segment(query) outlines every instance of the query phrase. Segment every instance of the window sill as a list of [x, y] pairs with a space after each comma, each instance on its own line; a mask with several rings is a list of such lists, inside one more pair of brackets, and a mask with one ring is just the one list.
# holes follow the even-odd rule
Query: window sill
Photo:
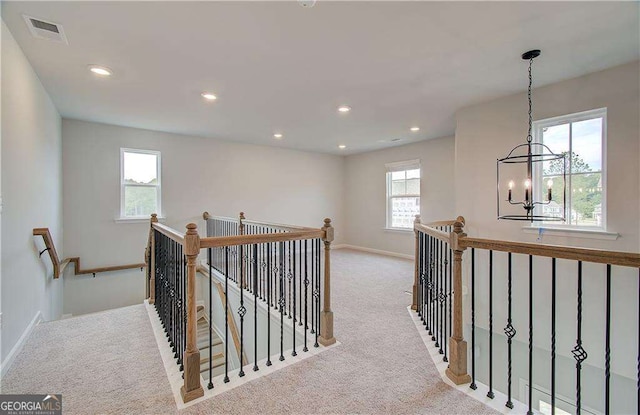
[[[116, 223], [126, 223], [130, 224], [135, 223], [150, 223], [150, 217], [148, 218], [134, 218], [120, 217], [114, 219], [115, 224]], [[158, 217], [159, 222], [164, 222], [166, 218], [164, 217]]]
[[617, 240], [620, 235], [617, 233], [608, 232], [600, 230], [582, 229], [560, 228], [537, 226], [526, 226], [521, 229], [524, 233], [540, 235], [542, 236], [546, 235], [559, 237], [582, 238], [587, 239], [612, 240]]
[[412, 233], [415, 231], [411, 228], [394, 228], [386, 227], [382, 230], [389, 232], [408, 233]]

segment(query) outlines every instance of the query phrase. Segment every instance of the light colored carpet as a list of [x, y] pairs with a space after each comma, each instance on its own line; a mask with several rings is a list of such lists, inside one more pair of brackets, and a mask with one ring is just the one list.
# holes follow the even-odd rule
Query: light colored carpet
[[[332, 256], [332, 290], [336, 338], [342, 343], [338, 347], [181, 411], [188, 414], [315, 413], [340, 413], [393, 414], [407, 413], [440, 414], [475, 414], [494, 413], [491, 409], [443, 383], [405, 309], [411, 300], [412, 272], [411, 261], [339, 249]], [[144, 305], [140, 305], [39, 325], [7, 375], [2, 381], [2, 393], [63, 393], [64, 413], [137, 413], [160, 414], [177, 412]]]

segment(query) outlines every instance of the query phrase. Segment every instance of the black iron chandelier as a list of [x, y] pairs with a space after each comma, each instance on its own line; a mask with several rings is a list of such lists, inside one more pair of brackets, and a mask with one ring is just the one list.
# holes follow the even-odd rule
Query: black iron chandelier
[[[506, 157], [497, 160], [497, 213], [498, 219], [529, 221], [565, 221], [566, 179], [567, 164], [565, 154], [557, 154], [553, 152], [544, 143], [532, 142], [532, 60], [540, 55], [540, 50], [532, 50], [522, 54], [522, 60], [529, 60], [528, 113], [528, 132], [526, 142], [513, 148]], [[545, 170], [553, 162], [563, 165], [562, 174], [555, 174], [546, 181], [546, 192], [542, 189], [545, 176]], [[501, 182], [501, 177], [508, 177], [507, 182]], [[500, 196], [506, 193], [507, 197]]]

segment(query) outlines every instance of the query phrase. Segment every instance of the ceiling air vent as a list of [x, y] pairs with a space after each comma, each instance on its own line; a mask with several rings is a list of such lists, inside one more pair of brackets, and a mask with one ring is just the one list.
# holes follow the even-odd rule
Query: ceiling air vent
[[68, 44], [62, 25], [25, 15], [22, 15], [28, 27], [31, 34], [36, 38], [59, 42]]

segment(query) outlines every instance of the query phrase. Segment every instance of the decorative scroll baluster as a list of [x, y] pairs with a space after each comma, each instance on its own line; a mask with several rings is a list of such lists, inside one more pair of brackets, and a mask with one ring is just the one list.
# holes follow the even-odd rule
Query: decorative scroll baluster
[[508, 349], [507, 353], [508, 357], [507, 396], [507, 403], [504, 405], [512, 410], [514, 406], [511, 398], [512, 376], [512, 338], [516, 335], [516, 331], [512, 324], [512, 253], [508, 252], [508, 315], [507, 324], [504, 330], [507, 340]]
[[257, 362], [258, 362], [258, 322], [257, 316], [258, 302], [257, 298], [258, 290], [257, 286], [258, 284], [258, 245], [253, 243], [253, 258], [252, 262], [253, 276], [253, 283], [254, 305], [253, 304], [254, 312], [254, 364], [253, 371], [258, 371], [259, 369]]
[[582, 364], [587, 357], [587, 353], [582, 346], [582, 261], [578, 261], [577, 302], [577, 336], [576, 345], [572, 351], [573, 356], [576, 361], [576, 415], [581, 414], [581, 374]]
[[279, 360], [281, 361], [285, 360], [284, 353], [284, 311], [285, 307], [284, 284], [284, 242], [279, 242], [279, 297], [278, 302], [280, 313], [280, 355]]
[[555, 415], [556, 385], [555, 371], [556, 369], [556, 258], [552, 258], [552, 290], [551, 331], [552, 331], [551, 336], [551, 415]]
[[315, 334], [315, 292], [314, 294], [316, 284], [315, 279], [316, 273], [315, 269], [316, 265], [315, 257], [314, 256], [315, 244], [313, 240], [310, 240], [311, 260], [311, 264], [310, 268], [311, 278], [310, 282], [311, 290], [311, 319], [310, 334]]
[[487, 395], [490, 399], [494, 399], [493, 384], [493, 251], [489, 249], [489, 390]]
[[476, 390], [477, 388], [475, 381], [475, 248], [472, 248], [471, 251], [471, 328], [472, 346], [471, 350], [472, 360], [472, 381], [470, 384], [470, 389]]

